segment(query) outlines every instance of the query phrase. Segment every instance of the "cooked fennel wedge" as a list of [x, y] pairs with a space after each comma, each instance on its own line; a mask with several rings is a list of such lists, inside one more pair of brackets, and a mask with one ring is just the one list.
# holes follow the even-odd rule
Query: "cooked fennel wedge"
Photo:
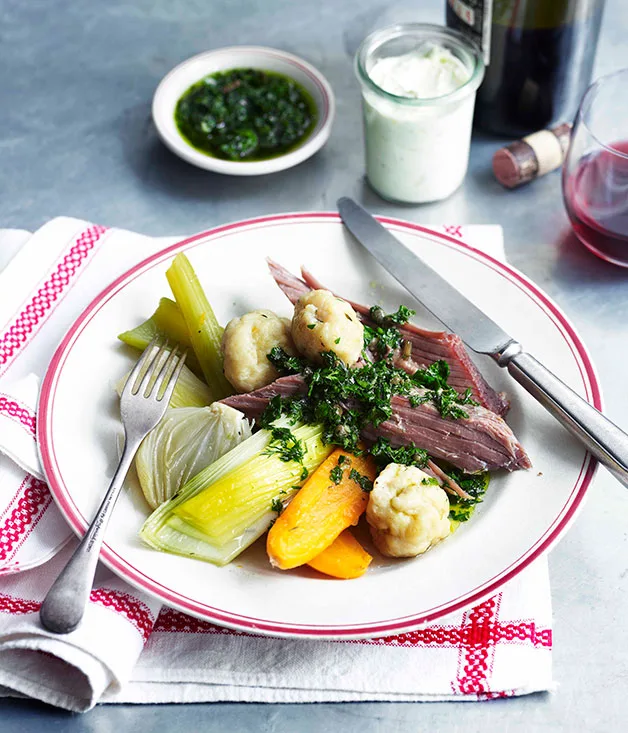
[[241, 412], [216, 402], [210, 407], [189, 407], [169, 409], [164, 417], [142, 442], [135, 459], [135, 465], [141, 487], [148, 504], [154, 509], [169, 499], [196, 474], [251, 436], [251, 425]]
[[[188, 367], [184, 365], [181, 371], [169, 404], [169, 408], [204, 407], [209, 405], [214, 401], [214, 397], [209, 387], [197, 377]], [[120, 397], [130, 373], [130, 370], [125, 376], [116, 383], [115, 389]]]
[[[303, 450], [302, 460], [286, 460], [287, 456], [275, 450], [273, 435], [270, 430], [261, 430], [230, 451], [190, 480], [173, 498], [155, 510], [142, 527], [140, 536], [148, 545], [163, 551], [208, 561], [221, 566], [227, 564], [263, 534], [270, 526], [277, 514], [273, 507], [290, 499], [305, 480], [306, 474], [318, 467], [334, 448], [322, 442], [322, 427], [298, 425], [290, 428], [292, 435]], [[276, 425], [285, 427], [287, 423], [278, 421]]]

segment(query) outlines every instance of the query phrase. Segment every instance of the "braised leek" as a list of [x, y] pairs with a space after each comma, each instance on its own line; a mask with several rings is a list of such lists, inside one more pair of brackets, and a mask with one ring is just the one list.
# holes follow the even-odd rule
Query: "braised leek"
[[323, 444], [321, 427], [314, 425], [297, 425], [290, 428], [292, 435], [302, 449], [302, 457], [298, 460], [286, 460], [286, 455], [273, 449], [273, 433], [268, 430], [260, 430], [193, 478], [172, 499], [161, 506], [147, 519], [140, 532], [141, 538], [152, 547], [175, 554], [202, 559], [218, 565], [225, 565], [261, 536], [271, 526], [279, 502], [284, 503], [292, 497], [304, 481], [307, 473], [317, 468], [332, 450], [332, 446]]

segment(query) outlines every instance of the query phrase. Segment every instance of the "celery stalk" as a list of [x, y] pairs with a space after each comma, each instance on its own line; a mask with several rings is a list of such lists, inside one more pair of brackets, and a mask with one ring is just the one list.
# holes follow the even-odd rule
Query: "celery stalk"
[[185, 321], [193, 349], [206, 381], [212, 392], [220, 399], [233, 393], [233, 389], [223, 374], [221, 347], [223, 329], [219, 324], [196, 275], [186, 255], [180, 252], [173, 260], [166, 274], [170, 286]]
[[305, 449], [303, 464], [292, 461], [285, 462], [276, 454], [265, 454], [272, 437], [269, 431], [261, 430], [236, 447], [191, 479], [176, 496], [158, 508], [146, 521], [140, 532], [140, 537], [151, 546], [172, 553], [195, 557], [220, 565], [228, 563], [265, 532], [277, 514], [270, 509], [274, 500], [288, 501], [303, 483], [301, 476], [304, 465], [310, 472], [318, 467], [334, 448], [323, 443], [321, 426], [301, 426], [291, 427], [294, 437], [301, 442]]
[[190, 338], [185, 321], [177, 304], [169, 298], [161, 298], [158, 307], [151, 317], [135, 328], [119, 334], [118, 339], [138, 350], [143, 351], [154, 337], [159, 336], [164, 338], [172, 343], [178, 343], [184, 348], [188, 348], [187, 364], [197, 375], [202, 375], [202, 371], [192, 350]]

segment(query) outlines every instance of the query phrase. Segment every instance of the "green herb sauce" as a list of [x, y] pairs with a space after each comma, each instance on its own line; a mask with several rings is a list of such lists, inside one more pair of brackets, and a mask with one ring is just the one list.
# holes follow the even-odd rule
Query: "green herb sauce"
[[180, 133], [192, 146], [213, 157], [233, 161], [259, 161], [277, 157], [291, 151], [300, 146], [313, 130], [317, 121], [317, 111], [314, 101], [305, 89], [293, 79], [278, 73], [248, 68], [240, 68], [209, 75], [193, 85], [180, 97], [175, 110], [175, 122]]
[[459, 469], [449, 467], [444, 471], [455, 480], [461, 488], [473, 498], [469, 500], [458, 496], [449, 495], [450, 507], [449, 519], [454, 528], [460, 523], [468, 520], [473, 513], [478, 503], [481, 503], [489, 485], [490, 477], [488, 472], [477, 474], [466, 474]]
[[[274, 347], [266, 357], [281, 374], [302, 374], [307, 386], [307, 393], [298, 396], [282, 398], [279, 394], [271, 399], [260, 420], [261, 427], [271, 427], [274, 421], [284, 414], [292, 422], [319, 423], [323, 425], [323, 440], [356, 454], [365, 452], [358, 447], [361, 429], [368, 424], [376, 426], [392, 416], [391, 400], [394, 395], [407, 396], [413, 408], [430, 401], [444, 418], [464, 419], [469, 416], [462, 406], [479, 404], [472, 399], [470, 388], [461, 394], [448, 384], [450, 369], [446, 361], [438, 360], [425, 369], [417, 369], [412, 376], [392, 364], [393, 351], [400, 346], [402, 339], [398, 326], [407, 322], [414, 312], [402, 305], [395, 314], [386, 314], [376, 305], [369, 311], [374, 326], [365, 326], [365, 348], [381, 357], [375, 363], [365, 359], [363, 366], [349, 368], [338, 359], [333, 351], [322, 353], [323, 365], [312, 365], [302, 358], [291, 356], [279, 347]], [[453, 529], [470, 518], [488, 488], [489, 473], [471, 475], [451, 466], [443, 469], [472, 499], [466, 499], [449, 494], [450, 510], [449, 518]], [[429, 458], [427, 452], [411, 442], [403, 446], [393, 447], [388, 439], [379, 437], [368, 450], [381, 470], [391, 462], [425, 469]], [[373, 489], [372, 481], [352, 468], [348, 477], [355, 481], [367, 492]], [[337, 466], [330, 471], [330, 480], [338, 484], [344, 475], [341, 466], [347, 460], [341, 454]], [[425, 483], [438, 483], [437, 479], [426, 479]]]

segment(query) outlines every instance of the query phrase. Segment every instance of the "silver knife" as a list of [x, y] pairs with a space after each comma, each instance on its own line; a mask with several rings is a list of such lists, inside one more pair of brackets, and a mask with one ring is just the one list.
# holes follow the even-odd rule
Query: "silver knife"
[[628, 435], [582, 398], [532, 356], [524, 351], [523, 347], [450, 284], [407, 248], [365, 210], [350, 198], [343, 197], [337, 203], [341, 219], [351, 233], [397, 281], [443, 323], [450, 331], [459, 335], [468, 347], [477, 353], [489, 355], [546, 408], [565, 427], [584, 443], [588, 450], [624, 485], [628, 487]]

